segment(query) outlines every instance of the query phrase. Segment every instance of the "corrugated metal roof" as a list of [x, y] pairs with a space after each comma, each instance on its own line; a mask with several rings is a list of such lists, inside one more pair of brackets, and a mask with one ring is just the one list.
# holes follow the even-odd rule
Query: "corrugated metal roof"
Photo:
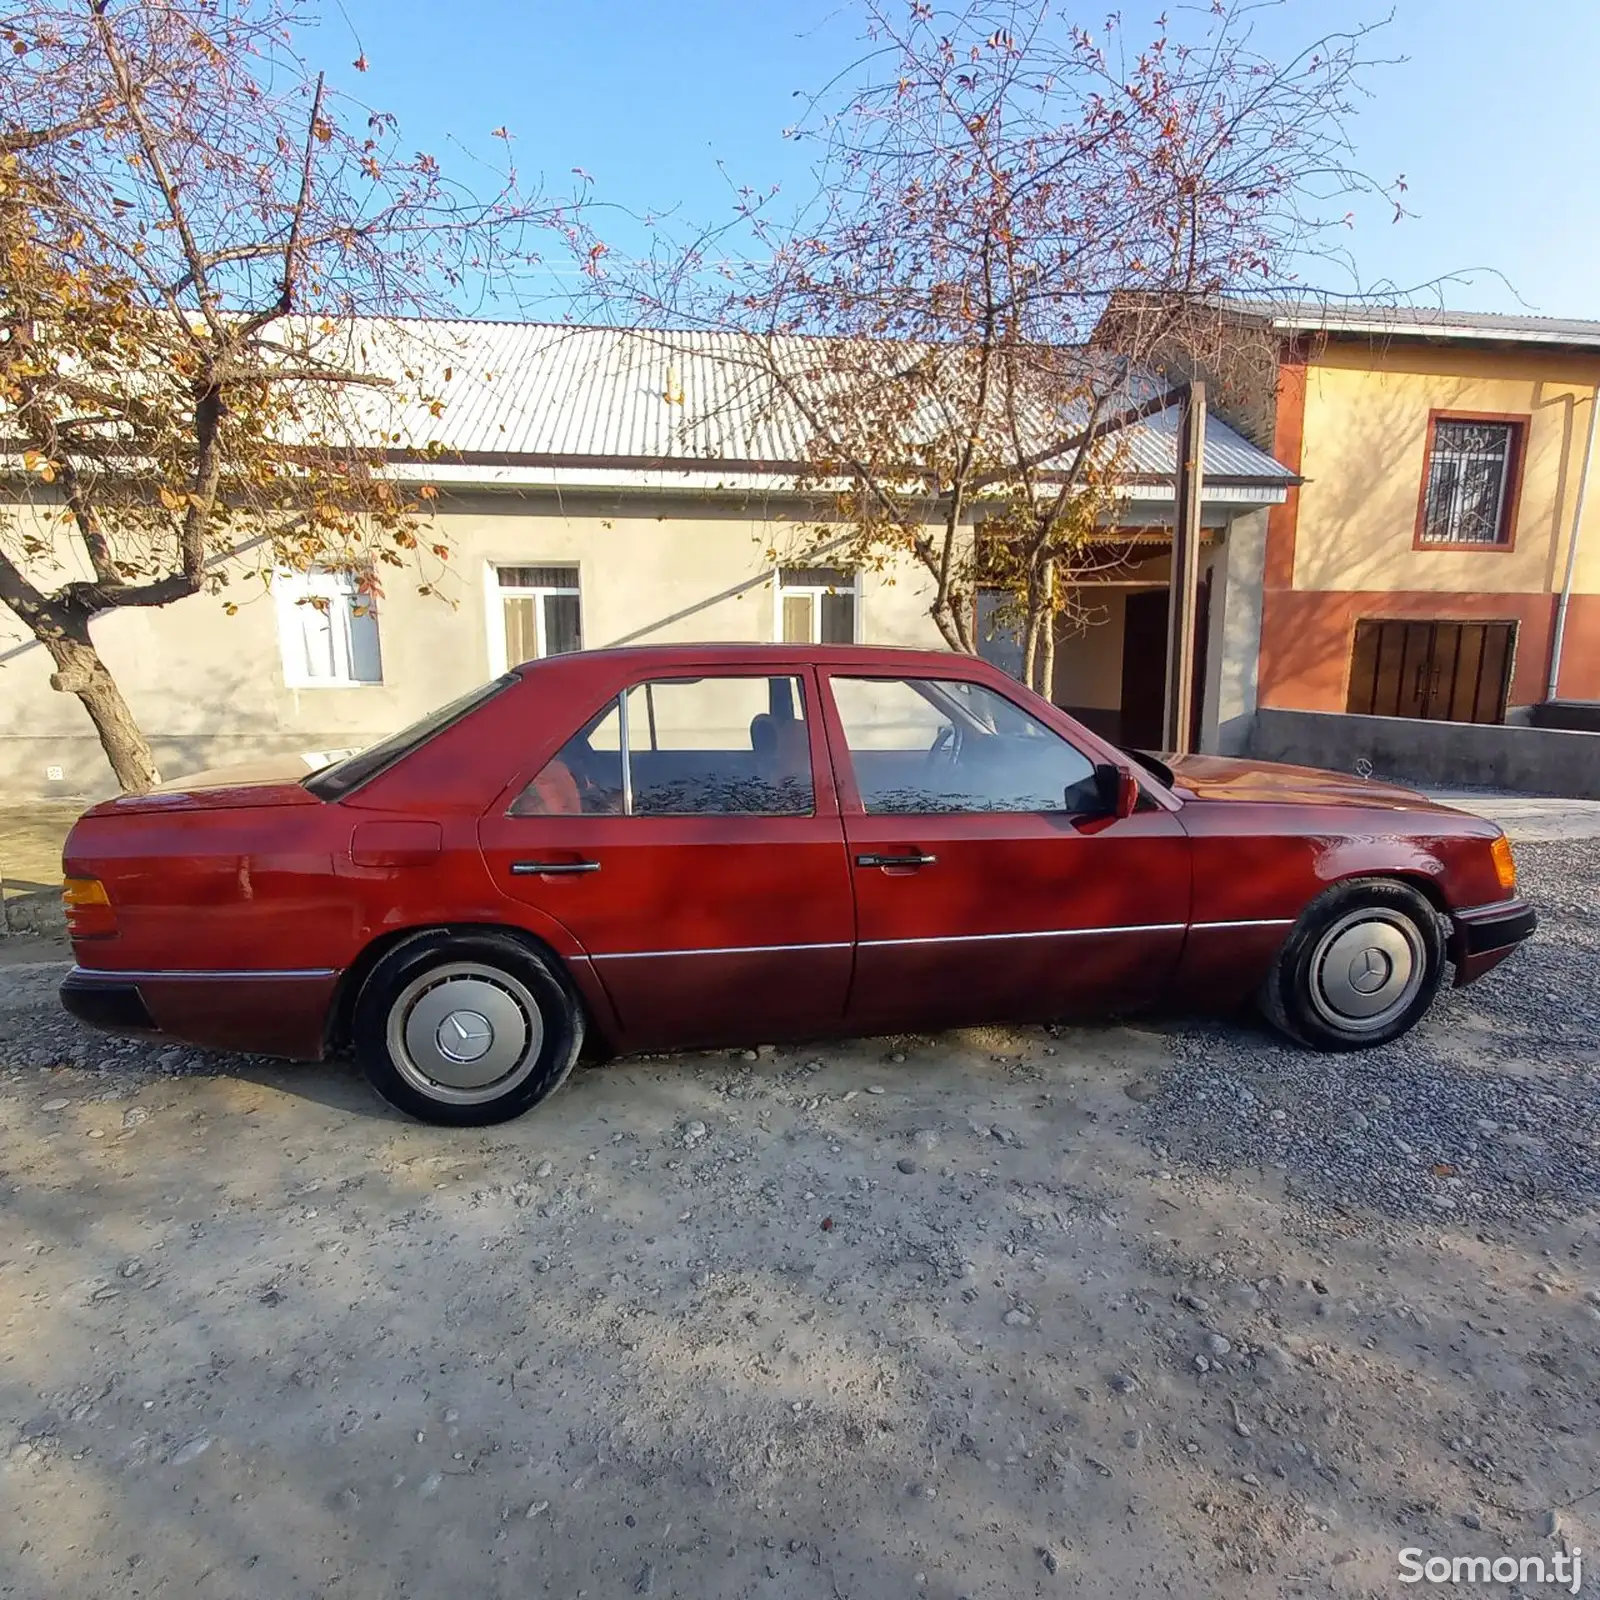
[[1229, 307], [1268, 319], [1273, 326], [1288, 331], [1320, 331], [1393, 337], [1416, 337], [1484, 341], [1502, 341], [1600, 348], [1600, 321], [1527, 315], [1455, 311], [1440, 307], [1389, 305], [1354, 302], [1227, 300]]
[[[826, 341], [792, 338], [759, 343], [740, 335], [567, 327], [555, 324], [464, 321], [360, 322], [324, 330], [329, 342], [350, 341], [346, 359], [396, 379], [394, 390], [373, 390], [364, 402], [365, 420], [398, 447], [441, 450], [446, 456], [491, 465], [507, 463], [672, 466], [688, 472], [768, 468], [802, 462], [810, 433], [803, 409], [772, 377], [773, 360], [820, 396], [844, 380]], [[1205, 474], [1280, 488], [1294, 475], [1215, 417], [1209, 417], [1205, 453]], [[1171, 478], [1176, 467], [1177, 416], [1174, 409], [1132, 426], [1124, 434], [1131, 478]], [[1127, 388], [1136, 397], [1159, 394], [1150, 378], [1138, 374]], [[1073, 407], [1052, 420], [1071, 424]]]

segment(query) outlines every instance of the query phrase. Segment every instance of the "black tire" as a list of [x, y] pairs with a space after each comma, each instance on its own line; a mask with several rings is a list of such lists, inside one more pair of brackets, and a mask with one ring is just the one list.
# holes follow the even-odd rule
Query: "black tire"
[[1403, 1035], [1427, 1012], [1437, 994], [1445, 969], [1445, 939], [1438, 914], [1419, 891], [1393, 880], [1365, 879], [1339, 884], [1313, 899], [1288, 936], [1262, 989], [1258, 1004], [1270, 1023], [1297, 1042], [1320, 1051], [1348, 1051], [1379, 1046]]
[[585, 1029], [582, 1006], [559, 966], [511, 935], [489, 932], [454, 933], [442, 930], [409, 940], [384, 956], [368, 976], [355, 1003], [352, 1032], [356, 1060], [378, 1093], [398, 1109], [422, 1121], [449, 1126], [483, 1126], [516, 1118], [553, 1093], [568, 1077], [582, 1047]]

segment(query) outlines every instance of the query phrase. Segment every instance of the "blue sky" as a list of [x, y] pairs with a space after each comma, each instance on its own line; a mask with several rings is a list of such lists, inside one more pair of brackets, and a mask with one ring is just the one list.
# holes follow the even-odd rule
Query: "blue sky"
[[[761, 188], [779, 181], [799, 200], [806, 190], [802, 152], [781, 134], [800, 106], [794, 91], [816, 89], [855, 55], [856, 15], [848, 0], [591, 0], [583, 6], [540, 0], [327, 0], [323, 28], [303, 43], [331, 76], [399, 117], [408, 143], [465, 166], [452, 141], [479, 153], [492, 150], [491, 128], [509, 126], [521, 166], [562, 188], [576, 166], [594, 175], [597, 194], [638, 211], [676, 206], [693, 219], [718, 219], [730, 209], [729, 179]], [[1397, 0], [1379, 52], [1407, 60], [1378, 70], [1353, 128], [1360, 165], [1377, 176], [1405, 175], [1413, 216], [1394, 224], [1381, 206], [1362, 210], [1347, 240], [1364, 287], [1413, 286], [1446, 274], [1468, 274], [1431, 296], [1457, 308], [1600, 317], [1600, 123], [1600, 2], [1580, 0]], [[1335, 0], [1287, 0], [1262, 27], [1297, 39], [1388, 13]], [[1140, 32], [1160, 6], [1122, 7], [1131, 31]], [[1320, 270], [1323, 287], [1346, 291], [1359, 287], [1347, 275]], [[347, 70], [358, 41], [370, 65], [364, 77]], [[600, 230], [625, 241], [629, 225], [601, 217]], [[1084, 21], [1097, 26], [1105, 7], [1079, 8]]]

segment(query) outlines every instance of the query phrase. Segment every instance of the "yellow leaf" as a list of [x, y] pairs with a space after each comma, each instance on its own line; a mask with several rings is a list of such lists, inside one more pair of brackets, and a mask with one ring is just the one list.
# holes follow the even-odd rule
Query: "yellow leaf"
[[46, 462], [39, 470], [39, 475], [42, 481], [48, 484], [55, 482], [56, 472], [53, 463]]
[[159, 489], [159, 497], [163, 505], [167, 510], [175, 512], [181, 509], [185, 503], [185, 497], [174, 492], [164, 485]]

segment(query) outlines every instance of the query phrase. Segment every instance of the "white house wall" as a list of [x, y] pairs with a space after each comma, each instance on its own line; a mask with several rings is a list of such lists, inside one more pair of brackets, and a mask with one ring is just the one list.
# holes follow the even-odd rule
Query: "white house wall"
[[[771, 640], [776, 626], [770, 549], [788, 564], [802, 564], [808, 546], [799, 512], [756, 501], [722, 507], [706, 499], [489, 494], [458, 499], [436, 517], [440, 539], [453, 553], [441, 573], [429, 558], [423, 576], [437, 581], [438, 595], [419, 595], [417, 571], [388, 568], [378, 614], [384, 678], [381, 684], [307, 689], [286, 688], [274, 600], [259, 578], [237, 569], [222, 596], [199, 595], [159, 610], [113, 611], [94, 622], [93, 637], [169, 776], [282, 752], [359, 746], [404, 725], [488, 678], [494, 665], [489, 642], [491, 569], [496, 566], [578, 565], [585, 646], [700, 640]], [[49, 688], [49, 658], [9, 612], [0, 607], [0, 794], [11, 798], [107, 792], [109, 771], [80, 702]], [[866, 642], [938, 648], [940, 639], [928, 616], [929, 579], [907, 560], [860, 578], [861, 635]]]

